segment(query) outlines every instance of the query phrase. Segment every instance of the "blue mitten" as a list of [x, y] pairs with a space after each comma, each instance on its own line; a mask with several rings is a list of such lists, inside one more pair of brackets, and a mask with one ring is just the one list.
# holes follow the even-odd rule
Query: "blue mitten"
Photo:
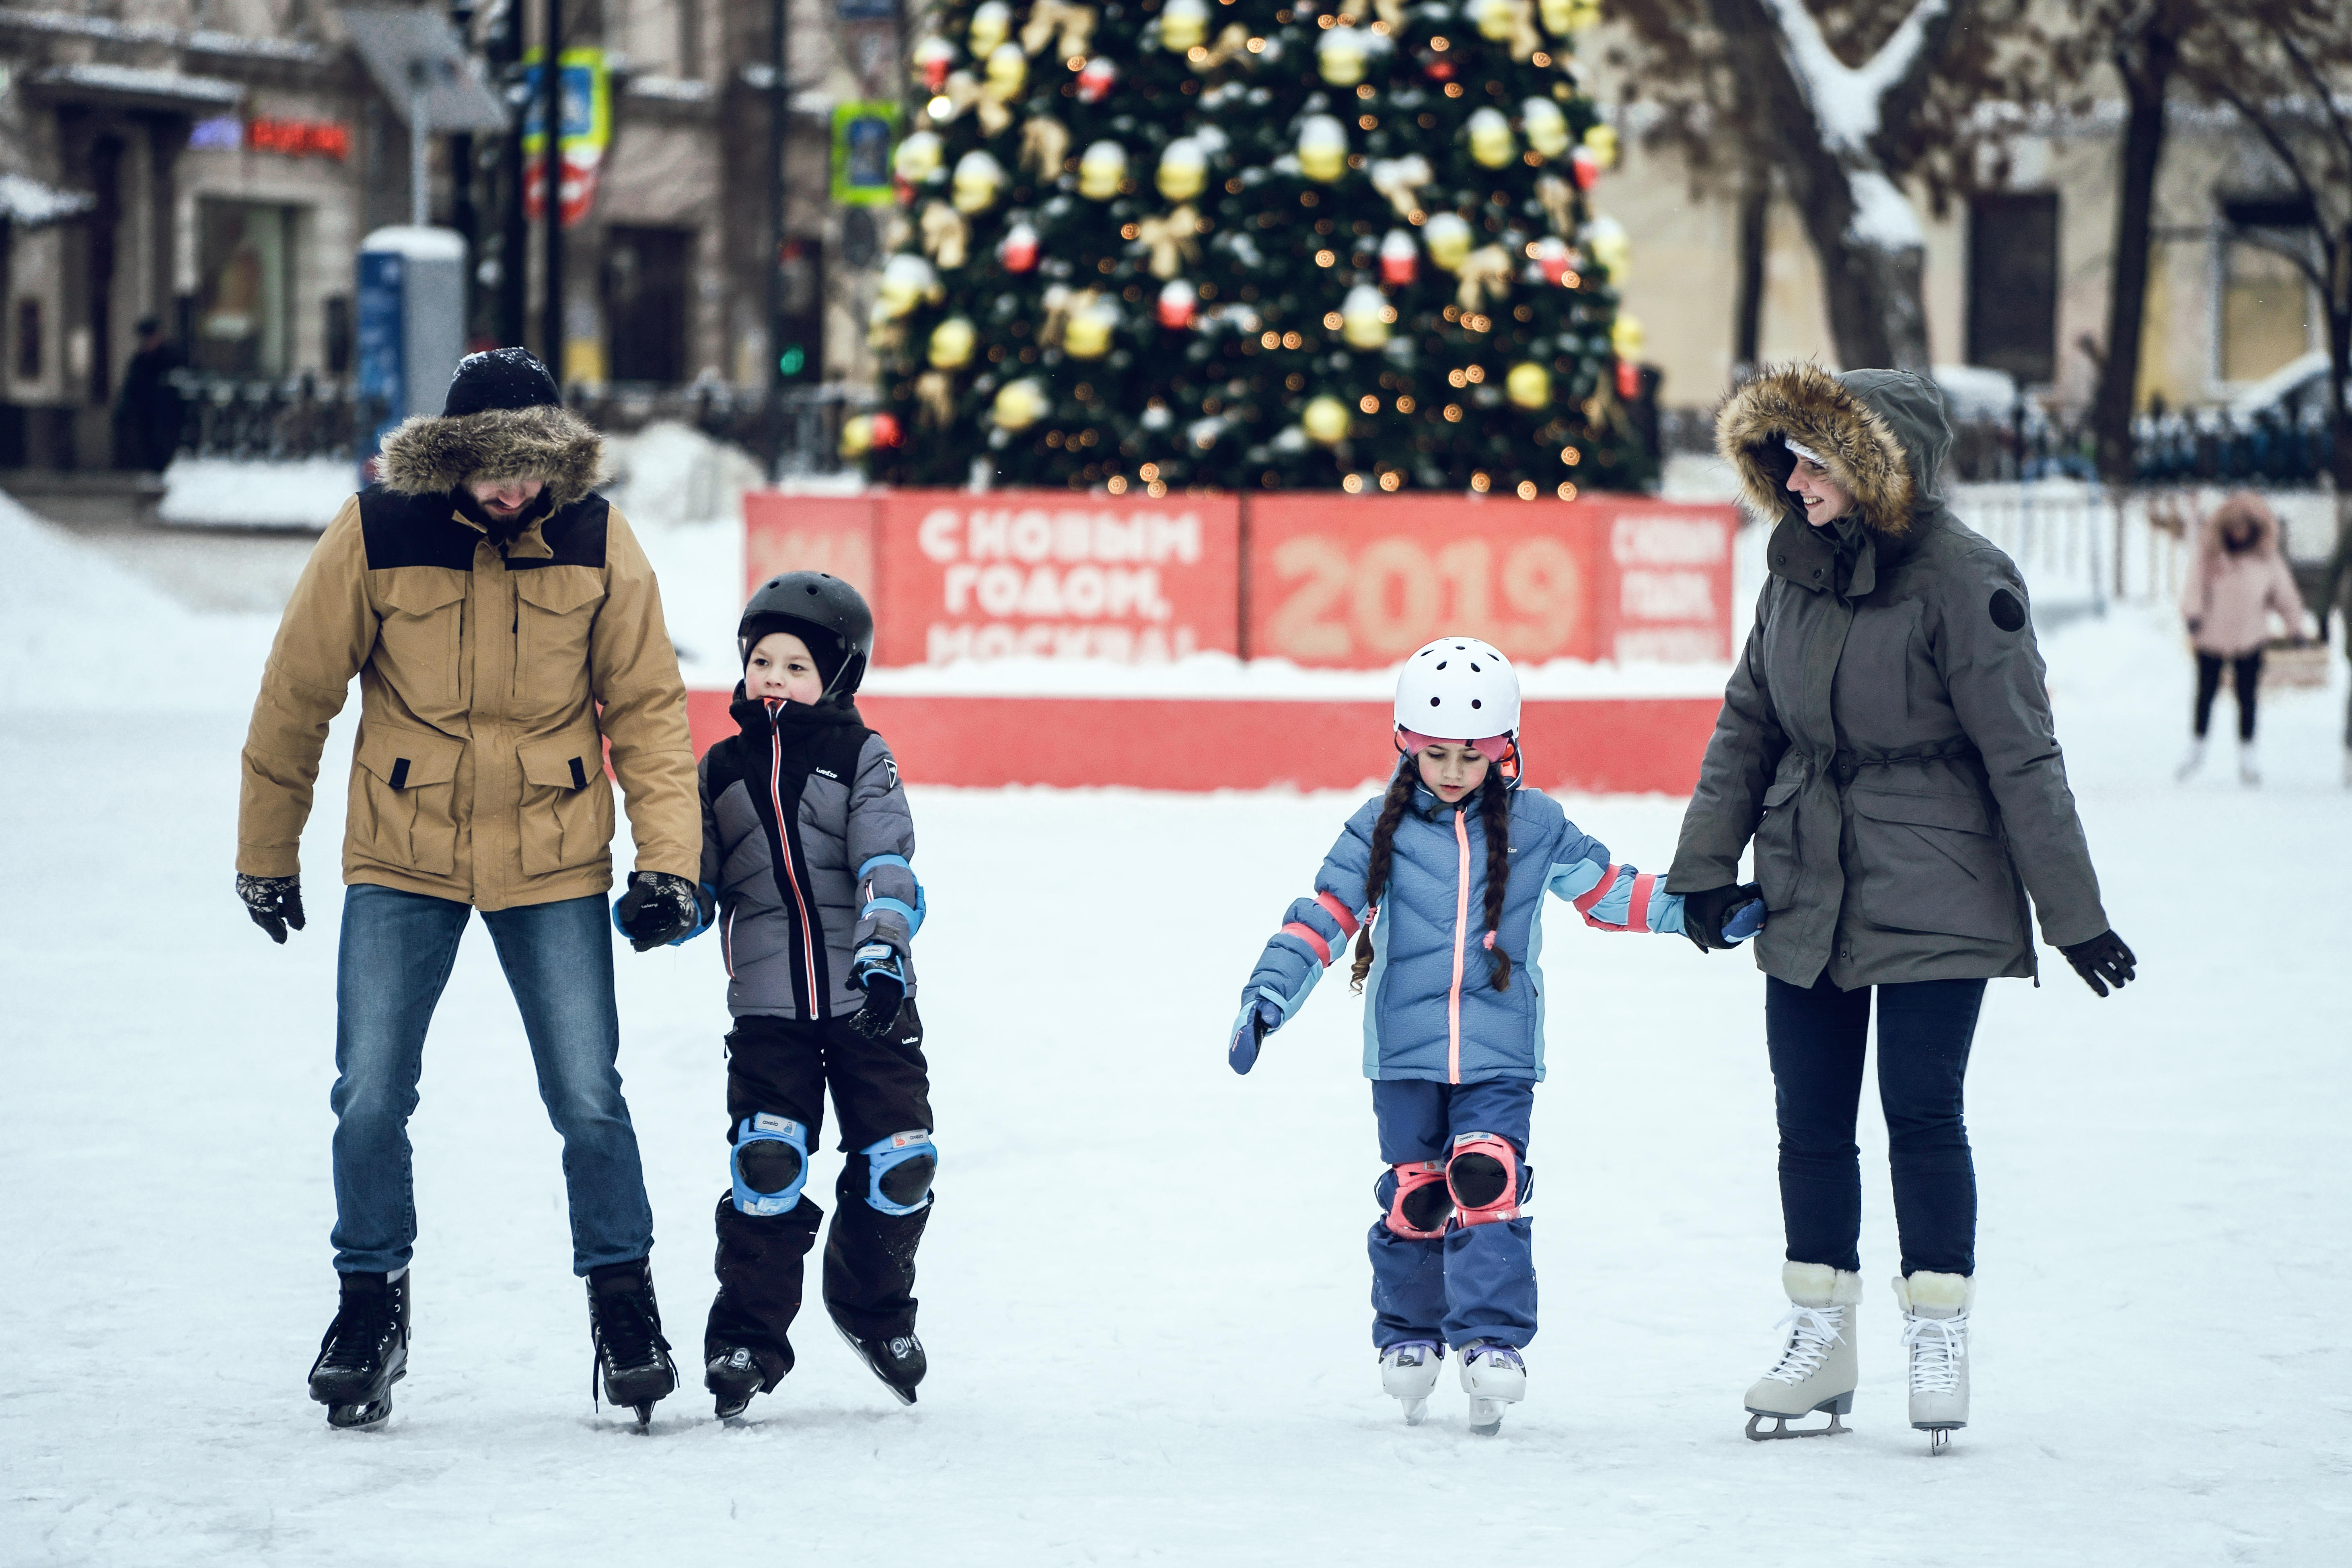
[[1246, 1075], [1254, 1066], [1265, 1036], [1279, 1027], [1283, 1020], [1280, 1009], [1274, 1002], [1261, 998], [1244, 1009], [1237, 1019], [1229, 1048], [1229, 1064], [1237, 1074]]
[[1743, 904], [1726, 919], [1722, 932], [1727, 942], [1736, 944], [1758, 933], [1765, 924], [1767, 912], [1765, 903], [1759, 896]]

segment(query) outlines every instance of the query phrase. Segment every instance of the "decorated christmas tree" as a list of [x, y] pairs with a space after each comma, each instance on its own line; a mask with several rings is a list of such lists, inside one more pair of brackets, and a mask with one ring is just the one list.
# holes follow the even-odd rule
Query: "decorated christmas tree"
[[886, 265], [870, 330], [884, 365], [882, 411], [847, 425], [844, 449], [889, 484], [961, 485], [983, 459], [991, 484], [1088, 488], [1469, 491], [1547, 497], [1639, 485], [1652, 463], [1629, 417], [1640, 329], [1615, 310], [1627, 249], [1622, 229], [1588, 206], [1588, 193], [1615, 159], [1615, 136], [1577, 89], [1571, 41], [1597, 18], [1598, 0], [1117, 0], [1099, 5], [956, 0], [911, 51], [912, 127], [895, 154], [907, 241]]

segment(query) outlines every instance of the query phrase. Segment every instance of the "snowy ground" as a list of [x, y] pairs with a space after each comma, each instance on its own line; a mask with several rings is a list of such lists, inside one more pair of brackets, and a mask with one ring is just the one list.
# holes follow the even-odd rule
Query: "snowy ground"
[[[2102, 1004], [2068, 974], [1994, 986], [1979, 1037], [1971, 1110], [1984, 1192], [1975, 1424], [1937, 1460], [1903, 1423], [1881, 1132], [1870, 1112], [1863, 1391], [1845, 1440], [1758, 1447], [1740, 1438], [1739, 1394], [1768, 1361], [1780, 1250], [1759, 977], [1745, 960], [1560, 924], [1546, 960], [1563, 988], [1533, 1135], [1546, 1329], [1531, 1349], [1532, 1394], [1494, 1442], [1469, 1437], [1450, 1378], [1425, 1427], [1402, 1427], [1371, 1366], [1362, 1245], [1377, 1165], [1351, 1002], [1335, 983], [1240, 1080], [1221, 1050], [1242, 973], [1352, 801], [1339, 797], [916, 791], [933, 917], [921, 940], [944, 1167], [919, 1289], [933, 1372], [915, 1409], [895, 1406], [821, 1322], [804, 1321], [803, 1367], [739, 1429], [721, 1429], [691, 1387], [663, 1405], [649, 1437], [590, 1407], [584, 1307], [569, 1263], [557, 1155], [488, 941], [469, 936], [435, 1033], [415, 1135], [421, 1222], [415, 1360], [385, 1432], [331, 1435], [301, 1381], [332, 1304], [327, 1145], [343, 721], [310, 835], [311, 929], [274, 949], [229, 894], [238, 741], [267, 619], [190, 616], [0, 510], [12, 573], [0, 576], [0, 821], [15, 896], [0, 962], [0, 1221], [11, 1252], [0, 1300], [0, 1563], [504, 1563], [897, 1559], [951, 1563], [1412, 1562], [1465, 1554], [1528, 1563], [2327, 1563], [2352, 1558], [2352, 1361], [2336, 1321], [2351, 1289], [2344, 889], [2352, 884], [2352, 797], [2336, 783], [2344, 687], [2277, 700], [2266, 722], [2267, 787], [2168, 782], [2184, 726], [2186, 661], [2170, 626], [2137, 610], [2073, 626], [2047, 643], [2074, 777], [2117, 927], [2140, 952], [2144, 982]], [[621, 960], [626, 1076], [657, 1215], [656, 1275], [681, 1348], [698, 1343], [722, 1158], [717, 954], [706, 944]], [[1662, 864], [1679, 814], [1654, 797], [1569, 803], [1623, 858]]]

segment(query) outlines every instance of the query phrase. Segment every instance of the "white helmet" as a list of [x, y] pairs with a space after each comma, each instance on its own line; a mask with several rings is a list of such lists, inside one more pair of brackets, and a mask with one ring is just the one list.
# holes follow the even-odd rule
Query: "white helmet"
[[1521, 704], [1518, 679], [1508, 659], [1489, 643], [1473, 637], [1445, 637], [1427, 644], [1408, 659], [1399, 678], [1394, 712], [1396, 728], [1432, 739], [1461, 742], [1515, 734], [1519, 726]]

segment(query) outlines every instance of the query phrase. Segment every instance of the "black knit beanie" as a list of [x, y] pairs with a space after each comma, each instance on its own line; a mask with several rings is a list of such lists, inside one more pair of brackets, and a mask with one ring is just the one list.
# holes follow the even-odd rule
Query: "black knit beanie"
[[459, 363], [451, 379], [442, 414], [444, 417], [462, 416], [491, 410], [513, 410], [539, 406], [561, 406], [561, 392], [548, 369], [524, 347], [506, 347], [467, 354]]

